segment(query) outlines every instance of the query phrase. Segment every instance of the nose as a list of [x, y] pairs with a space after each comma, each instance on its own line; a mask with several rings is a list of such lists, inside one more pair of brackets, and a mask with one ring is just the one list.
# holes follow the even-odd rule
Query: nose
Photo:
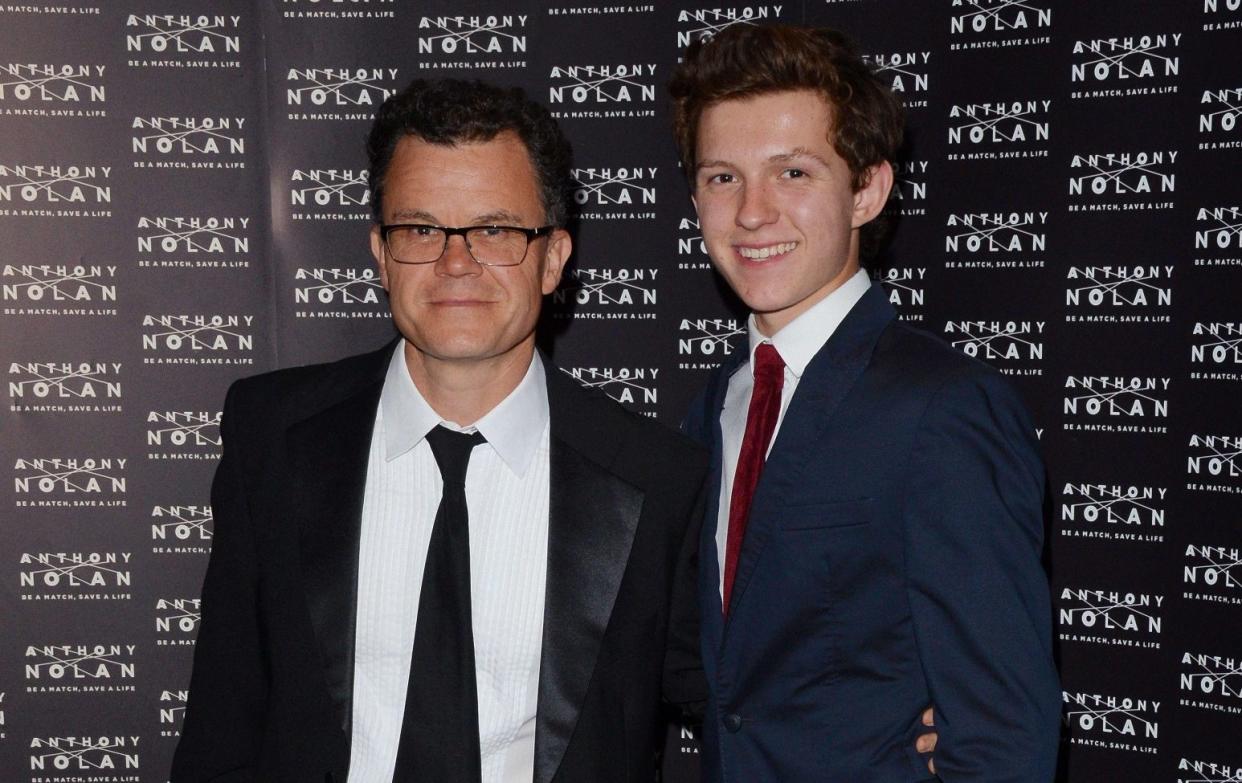
[[481, 275], [482, 267], [471, 255], [464, 236], [457, 235], [449, 237], [442, 255], [435, 263], [435, 268], [438, 275], [451, 277], [474, 276]]
[[748, 230], [754, 230], [777, 220], [779, 215], [767, 187], [760, 183], [748, 183], [742, 190], [735, 220], [737, 225]]

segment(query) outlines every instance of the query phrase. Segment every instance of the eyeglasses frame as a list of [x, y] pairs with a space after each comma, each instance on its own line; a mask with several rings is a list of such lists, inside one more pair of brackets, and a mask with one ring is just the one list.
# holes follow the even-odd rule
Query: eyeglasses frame
[[[450, 227], [431, 224], [420, 224], [400, 223], [398, 224], [381, 224], [379, 227], [384, 246], [390, 257], [398, 263], [409, 265], [421, 265], [439, 262], [447, 248], [449, 240], [454, 236], [462, 236], [469, 255], [474, 261], [482, 266], [497, 267], [511, 267], [521, 265], [528, 254], [531, 242], [538, 238], [550, 235], [558, 226], [548, 225], [532, 228], [515, 226], [488, 224], [457, 227]], [[526, 248], [521, 260], [514, 264], [496, 264], [480, 261], [474, 254], [468, 238], [468, 232], [481, 229], [499, 229], [515, 231], [523, 234], [526, 238]], [[437, 257], [428, 261], [414, 262], [400, 260], [393, 252], [389, 244], [389, 234], [396, 229], [434, 229], [444, 233], [444, 247]]]

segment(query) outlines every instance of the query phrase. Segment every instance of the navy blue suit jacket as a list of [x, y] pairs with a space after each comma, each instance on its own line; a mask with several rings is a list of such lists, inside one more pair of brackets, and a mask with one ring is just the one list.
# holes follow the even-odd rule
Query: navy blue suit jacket
[[998, 372], [899, 322], [879, 285], [860, 300], [803, 373], [771, 450], [753, 501], [727, 619], [722, 618], [715, 531], [722, 457], [719, 418], [729, 378], [746, 360], [744, 353], [716, 372], [685, 423], [688, 433], [711, 449], [714, 475], [700, 549], [700, 597], [704, 666], [712, 691], [703, 731], [706, 781], [894, 783], [932, 779], [913, 747], [920, 711], [934, 703], [940, 739], [934, 757], [941, 780], [1045, 783], [1054, 777], [1061, 695], [1051, 653], [1051, 612], [1047, 580], [1041, 566], [1043, 471], [1031, 422], [1018, 396]]

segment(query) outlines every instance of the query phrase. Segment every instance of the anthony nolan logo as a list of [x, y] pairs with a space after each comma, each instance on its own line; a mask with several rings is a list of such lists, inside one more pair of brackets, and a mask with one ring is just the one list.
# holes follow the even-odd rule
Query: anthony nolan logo
[[25, 648], [25, 668], [26, 692], [33, 693], [133, 692], [136, 673], [134, 644], [89, 644], [85, 645], [30, 645]]
[[1036, 376], [1044, 374], [1042, 368], [1036, 365], [1042, 361], [1044, 353], [1043, 336], [1046, 322], [1042, 321], [946, 321], [944, 329], [945, 338], [955, 348], [970, 356], [988, 362], [1006, 375]]
[[8, 390], [11, 412], [31, 413], [104, 412], [121, 412], [122, 387], [120, 377], [122, 362], [11, 362], [8, 366]]
[[240, 33], [241, 15], [130, 14], [126, 19], [125, 30], [126, 51], [131, 55], [127, 65], [134, 67], [180, 68], [240, 68], [241, 38]]
[[231, 365], [252, 365], [254, 316], [246, 315], [143, 315], [142, 349], [148, 354], [144, 357], [144, 364]]
[[194, 598], [176, 598], [172, 599], [158, 598], [155, 607], [155, 627], [157, 635], [156, 645], [161, 646], [192, 646], [195, 642], [195, 636], [201, 616], [200, 599]]
[[593, 167], [572, 169], [574, 202], [577, 206], [579, 218], [583, 220], [605, 220], [654, 219], [657, 196], [655, 182], [658, 167]]
[[312, 19], [341, 19], [345, 20], [368, 19], [391, 19], [397, 17], [393, 8], [396, 0], [350, 0], [347, 4], [340, 0], [280, 0], [283, 6], [282, 17], [287, 18]]
[[388, 314], [384, 289], [374, 268], [366, 267], [362, 269], [344, 268], [299, 268], [294, 273], [295, 318], [387, 318]]
[[677, 242], [678, 270], [711, 270], [712, 266], [706, 245], [703, 239], [700, 224], [692, 211], [681, 218], [678, 225]]
[[19, 554], [21, 601], [129, 600], [133, 597], [128, 591], [133, 580], [130, 565], [132, 553], [124, 552], [39, 552]]
[[1228, 207], [1200, 208], [1196, 214], [1196, 222], [1201, 226], [1196, 228], [1194, 242], [1195, 253], [1194, 266], [1213, 267], [1242, 266], [1242, 207], [1232, 206]]
[[678, 335], [678, 355], [682, 358], [678, 366], [682, 370], [711, 370], [717, 368], [737, 350], [746, 350], [746, 328], [744, 322], [730, 318], [682, 318], [679, 324]]
[[907, 160], [899, 163], [894, 169], [894, 184], [884, 211], [886, 215], [913, 216], [921, 216], [926, 214], [927, 182], [928, 160]]
[[1071, 173], [1068, 182], [1068, 193], [1071, 198], [1066, 210], [1074, 212], [1149, 210], [1171, 209], [1175, 206], [1172, 199], [1176, 186], [1175, 168], [1179, 154], [1176, 150], [1165, 151], [1077, 154], [1072, 155], [1070, 163]]
[[139, 736], [111, 736], [93, 737], [77, 736], [55, 737], [31, 737], [30, 743], [29, 770], [48, 774], [32, 776], [31, 783], [70, 783], [83, 780], [96, 781], [100, 783], [119, 783], [139, 780]]
[[614, 65], [587, 65], [553, 66], [549, 73], [549, 102], [552, 107], [552, 116], [558, 119], [593, 118], [654, 117], [658, 81], [656, 64], [633, 63]]
[[62, 217], [112, 217], [110, 207], [112, 199], [110, 180], [111, 166], [81, 165], [0, 165], [0, 216]]
[[1239, 117], [1242, 113], [1242, 87], [1203, 91], [1201, 97], [1198, 129], [1200, 134], [1199, 150], [1233, 149], [1242, 148], [1242, 135], [1239, 131]]
[[1121, 266], [1070, 266], [1066, 274], [1066, 323], [1170, 323], [1173, 265], [1125, 267]]
[[9, 63], [0, 65], [0, 116], [106, 117], [107, 113], [102, 106], [106, 101], [105, 73], [107, 65], [61, 65]]
[[1061, 641], [1155, 649], [1159, 649], [1162, 627], [1161, 612], [1164, 596], [1090, 589], [1079, 589], [1066, 587], [1060, 591], [1057, 612], [1059, 635]]
[[1077, 692], [1063, 692], [1063, 718], [1070, 744], [1119, 750], [1145, 754], [1158, 754], [1160, 701]]
[[[117, 301], [116, 267], [100, 265], [84, 266], [40, 265], [5, 265], [0, 272], [0, 297], [6, 304], [3, 313], [14, 315], [91, 316], [115, 316], [117, 311], [111, 304]], [[18, 305], [9, 308], [9, 302]]]
[[1006, 213], [970, 213], [950, 214], [946, 220], [945, 253], [958, 255], [946, 258], [945, 269], [1027, 269], [1044, 267], [1045, 261], [1040, 255], [1046, 251], [1048, 212], [1010, 212]]
[[137, 219], [137, 266], [143, 268], [224, 268], [233, 269], [249, 267], [249, 217], [146, 216]]
[[1193, 775], [1184, 777], [1180, 774], [1175, 783], [1242, 783], [1242, 767], [1238, 767], [1195, 759], [1188, 759], [1183, 757], [1179, 760], [1177, 769], [1180, 773], [1184, 772]]
[[165, 690], [161, 692], [159, 699], [159, 720], [161, 737], [179, 737], [185, 713], [185, 707], [188, 700], [188, 690], [183, 689], [174, 691]]
[[658, 401], [658, 391], [657, 382], [660, 369], [653, 367], [623, 368], [607, 367], [572, 367], [562, 370], [585, 387], [599, 389], [615, 400], [644, 415], [653, 417], [657, 414], [655, 407]]
[[926, 268], [891, 267], [871, 269], [870, 273], [873, 280], [883, 285], [889, 301], [898, 311], [899, 319], [915, 322], [922, 322], [926, 315], [921, 311], [925, 303], [925, 284]]
[[1189, 453], [1187, 461], [1187, 489], [1192, 491], [1231, 494], [1242, 494], [1242, 435], [1219, 435], [1194, 433], [1189, 438]]
[[293, 209], [291, 220], [371, 220], [369, 187], [367, 170], [332, 169], [294, 169], [290, 175], [290, 205]]
[[1155, 377], [1067, 376], [1064, 384], [1063, 413], [1066, 418], [1062, 428], [1067, 431], [1157, 434], [1166, 434], [1169, 406], [1168, 402], [1170, 378]]
[[1169, 94], [1176, 93], [1178, 89], [1177, 80], [1180, 70], [1180, 33], [1075, 40], [1072, 50], [1074, 59], [1071, 65], [1070, 80], [1075, 89], [1070, 94], [1074, 99]]
[[[1181, 669], [1179, 673], [1180, 706], [1191, 707], [1204, 710], [1242, 716], [1242, 659], [1205, 653], [1184, 652], [1181, 657]], [[1219, 630], [1226, 630], [1223, 622]]]
[[927, 97], [929, 89], [930, 51], [902, 52], [883, 54], [864, 55], [864, 59], [869, 62], [879, 77], [887, 82], [894, 93], [898, 95], [907, 109], [926, 108], [928, 104]]
[[758, 6], [724, 7], [686, 9], [678, 11], [677, 49], [682, 50], [689, 46], [693, 41], [711, 38], [730, 26], [737, 24], [755, 24], [761, 21], [774, 21], [780, 18], [784, 5], [759, 5]]
[[211, 506], [163, 506], [155, 505], [152, 510], [151, 516], [152, 552], [156, 554], [209, 554], [213, 533], [213, 514]]
[[590, 319], [655, 320], [657, 299], [657, 277], [660, 270], [656, 268], [633, 268], [611, 269], [579, 268], [574, 267], [566, 270], [560, 286], [552, 293], [553, 318]]
[[952, 39], [950, 50], [994, 48], [1048, 44], [1051, 39], [1047, 33], [1051, 30], [1053, 0], [951, 0], [950, 32]]
[[148, 460], [214, 460], [219, 457], [221, 445], [220, 429], [221, 413], [202, 411], [150, 411], [147, 415], [146, 444], [151, 451], [146, 454]]
[[398, 75], [398, 68], [290, 68], [287, 72], [286, 98], [289, 109], [288, 120], [372, 120], [376, 107], [395, 92]]
[[124, 507], [126, 502], [127, 481], [125, 475], [128, 458], [22, 458], [18, 457], [14, 463], [14, 485], [15, 503], [17, 507], [111, 508]]
[[1203, 0], [1203, 7], [1204, 21], [1202, 27], [1203, 31], [1215, 31], [1242, 28], [1242, 0]]
[[218, 169], [244, 169], [245, 165], [244, 117], [134, 117], [131, 123], [132, 151], [137, 158], [133, 162], [134, 168]]
[[946, 156], [949, 161], [1026, 158], [1047, 158], [1049, 153], [1050, 124], [1049, 119], [1051, 100], [1041, 99], [959, 104], [951, 105], [948, 112], [948, 142], [952, 150]]
[[1189, 544], [1184, 550], [1183, 582], [1185, 589], [1183, 599], [1225, 604], [1237, 606], [1242, 605], [1242, 555], [1237, 547], [1231, 547]]
[[1191, 380], [1218, 380], [1237, 381], [1242, 380], [1242, 323], [1222, 322], [1196, 322], [1192, 328], [1191, 361], [1195, 367], [1190, 374]]
[[526, 30], [528, 19], [526, 15], [473, 15], [423, 16], [418, 23], [417, 50], [422, 68], [427, 70], [450, 69], [491, 69], [522, 68], [526, 67], [527, 39]]
[[1162, 543], [1165, 523], [1167, 488], [1129, 485], [1085, 484], [1065, 483], [1062, 489], [1060, 503], [1061, 536], [1095, 538], [1105, 540]]

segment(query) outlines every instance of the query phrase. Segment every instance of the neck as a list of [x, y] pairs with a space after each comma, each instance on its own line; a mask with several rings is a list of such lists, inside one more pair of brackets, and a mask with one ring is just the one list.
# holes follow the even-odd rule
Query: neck
[[532, 339], [498, 356], [483, 360], [476, 359], [460, 360], [437, 358], [422, 352], [406, 340], [404, 344], [406, 365], [416, 387], [433, 410], [443, 419], [464, 426], [471, 426], [503, 401], [520, 383], [529, 369], [533, 354], [534, 344]]

